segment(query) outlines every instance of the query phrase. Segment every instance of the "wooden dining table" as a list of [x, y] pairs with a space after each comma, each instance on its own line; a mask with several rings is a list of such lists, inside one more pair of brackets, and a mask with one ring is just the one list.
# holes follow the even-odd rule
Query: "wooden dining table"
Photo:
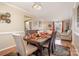
[[31, 37], [31, 39], [27, 39], [25, 35], [24, 40], [31, 44], [32, 44], [38, 47], [38, 52], [39, 50], [41, 57], [43, 55], [43, 51], [42, 53], [43, 48], [44, 47], [42, 47], [44, 43], [50, 40], [51, 36], [50, 35], [46, 37], [41, 38], [43, 37], [37, 37], [36, 39], [32, 39]]

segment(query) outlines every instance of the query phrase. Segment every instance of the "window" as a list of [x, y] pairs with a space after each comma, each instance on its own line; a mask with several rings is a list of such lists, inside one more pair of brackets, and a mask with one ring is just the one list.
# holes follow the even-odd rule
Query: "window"
[[62, 32], [62, 21], [55, 21], [55, 30], [58, 32]]

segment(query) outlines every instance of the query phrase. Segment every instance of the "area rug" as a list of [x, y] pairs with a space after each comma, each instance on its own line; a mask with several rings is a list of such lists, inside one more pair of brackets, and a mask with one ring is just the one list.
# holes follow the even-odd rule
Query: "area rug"
[[66, 48], [62, 46], [58, 45], [56, 45], [56, 48], [54, 52], [54, 55], [59, 56], [70, 56], [70, 52], [69, 48]]
[[[50, 55], [53, 56], [69, 56], [70, 55], [69, 50], [69, 48], [66, 48], [59, 45], [56, 45], [56, 48], [53, 54], [52, 55], [52, 51]], [[4, 56], [17, 56], [16, 52], [12, 52], [6, 55]], [[44, 49], [43, 54], [43, 56], [48, 56], [48, 50], [46, 49]], [[36, 56], [34, 54], [31, 56]]]
[[[59, 45], [56, 45], [56, 50], [55, 48], [53, 55], [51, 51], [50, 56], [70, 56], [69, 48], [65, 48]], [[43, 54], [43, 56], [48, 56], [48, 50], [46, 49], [44, 49]]]

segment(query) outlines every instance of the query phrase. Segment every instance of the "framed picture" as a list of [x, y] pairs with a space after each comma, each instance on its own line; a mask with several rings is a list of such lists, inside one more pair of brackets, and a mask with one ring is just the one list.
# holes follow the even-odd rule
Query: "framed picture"
[[78, 4], [77, 11], [77, 27], [79, 27], [79, 6]]

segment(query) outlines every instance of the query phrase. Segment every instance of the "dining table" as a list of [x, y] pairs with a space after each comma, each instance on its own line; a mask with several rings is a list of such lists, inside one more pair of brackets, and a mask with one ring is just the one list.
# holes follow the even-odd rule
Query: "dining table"
[[43, 46], [42, 48], [43, 44], [44, 44], [48, 41], [50, 40], [51, 36], [52, 35], [48, 35], [45, 37], [41, 37], [41, 36], [34, 38], [27, 39], [27, 36], [26, 38], [27, 35], [25, 35], [24, 40], [28, 42], [27, 43], [33, 44], [34, 45], [38, 47], [38, 52], [39, 50], [41, 57], [43, 54]]

